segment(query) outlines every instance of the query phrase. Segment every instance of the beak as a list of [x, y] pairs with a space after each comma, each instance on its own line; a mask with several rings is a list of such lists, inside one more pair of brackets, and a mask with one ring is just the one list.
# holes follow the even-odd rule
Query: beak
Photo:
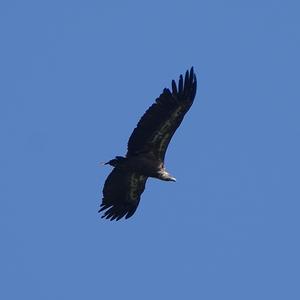
[[176, 178], [175, 177], [171, 177], [170, 180], [171, 181], [176, 182]]

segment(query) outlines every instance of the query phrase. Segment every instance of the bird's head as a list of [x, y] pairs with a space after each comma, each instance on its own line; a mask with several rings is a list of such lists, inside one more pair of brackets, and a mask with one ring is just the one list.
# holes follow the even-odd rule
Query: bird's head
[[176, 178], [174, 177], [166, 171], [165, 170], [159, 174], [159, 176], [160, 174], [159, 179], [166, 181], [171, 181], [176, 182]]
[[171, 181], [176, 182], [176, 178], [171, 176], [167, 179], [167, 181]]

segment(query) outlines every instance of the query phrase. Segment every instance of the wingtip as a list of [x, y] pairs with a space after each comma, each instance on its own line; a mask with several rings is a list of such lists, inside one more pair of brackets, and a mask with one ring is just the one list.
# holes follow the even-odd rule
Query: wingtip
[[182, 73], [179, 77], [178, 92], [178, 93], [182, 93], [183, 89], [183, 76]]
[[177, 88], [175, 80], [172, 80], [172, 92], [175, 96], [177, 93]]
[[192, 66], [190, 70], [190, 82], [193, 88], [194, 92], [194, 97], [196, 92], [197, 86], [197, 80], [196, 75], [194, 71], [194, 67]]
[[193, 65], [190, 70], [190, 77], [191, 79], [195, 78], [194, 69]]

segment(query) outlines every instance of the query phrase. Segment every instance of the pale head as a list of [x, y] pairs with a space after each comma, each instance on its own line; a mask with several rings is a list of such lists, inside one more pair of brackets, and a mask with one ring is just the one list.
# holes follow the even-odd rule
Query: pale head
[[166, 171], [164, 170], [165, 171], [159, 172], [159, 174], [158, 178], [165, 181], [171, 181], [176, 182], [176, 178], [174, 177]]

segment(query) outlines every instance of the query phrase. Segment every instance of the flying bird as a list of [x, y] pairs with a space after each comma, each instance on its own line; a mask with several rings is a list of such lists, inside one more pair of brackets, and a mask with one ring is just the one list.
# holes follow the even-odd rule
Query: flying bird
[[172, 80], [172, 90], [165, 88], [162, 93], [148, 109], [142, 117], [129, 138], [126, 157], [118, 156], [104, 164], [114, 167], [104, 183], [102, 203], [99, 212], [103, 213], [102, 217], [111, 220], [118, 220], [124, 217], [127, 219], [134, 214], [138, 206], [142, 192], [143, 193], [147, 179], [151, 177], [166, 181], [176, 181], [175, 177], [168, 173], [165, 167], [164, 162], [166, 151], [170, 141], [176, 130], [180, 125], [185, 115], [193, 103], [195, 97], [197, 85], [196, 77], [192, 66], [191, 71], [186, 71], [184, 79], [180, 74], [178, 85]]

